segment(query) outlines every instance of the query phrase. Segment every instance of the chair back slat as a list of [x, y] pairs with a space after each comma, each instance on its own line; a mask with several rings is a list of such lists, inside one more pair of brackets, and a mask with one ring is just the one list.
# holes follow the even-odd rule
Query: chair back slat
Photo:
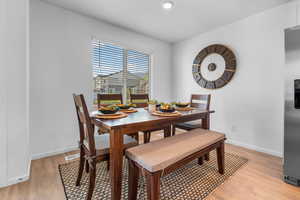
[[148, 106], [149, 96], [148, 94], [130, 94], [130, 97], [131, 103], [136, 104], [137, 107], [139, 108], [143, 107], [147, 107]]
[[191, 103], [190, 101], [191, 107], [199, 108], [200, 109], [209, 110], [210, 106], [211, 95], [209, 94], [192, 94], [191, 97]]
[[[99, 108], [102, 106], [106, 106], [106, 105], [118, 103], [123, 104], [123, 101], [122, 94], [97, 94], [98, 109]], [[110, 103], [111, 102], [113, 103]]]
[[95, 143], [94, 134], [94, 128], [91, 122], [91, 119], [85, 102], [84, 97], [82, 94], [80, 95], [73, 94], [74, 101], [77, 115], [79, 127], [80, 140], [80, 144], [85, 145], [84, 142], [85, 140], [88, 144], [87, 149], [89, 150], [91, 155], [96, 155]]

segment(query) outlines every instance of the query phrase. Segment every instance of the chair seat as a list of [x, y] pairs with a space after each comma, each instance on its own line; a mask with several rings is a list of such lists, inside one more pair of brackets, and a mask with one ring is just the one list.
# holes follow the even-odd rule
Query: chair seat
[[[106, 133], [107, 134], [96, 135], [94, 136], [95, 140], [96, 155], [98, 156], [100, 155], [109, 154], [110, 144], [110, 135]], [[127, 135], [124, 135], [124, 140], [123, 138], [124, 144], [124, 149], [126, 149], [137, 145], [138, 144], [136, 140], [131, 137]], [[87, 149], [89, 148], [88, 141], [85, 139], [83, 142]]]
[[185, 158], [190, 155], [199, 151], [217, 142], [225, 139], [225, 135], [223, 134], [212, 131], [201, 129], [194, 129], [194, 130], [177, 135], [161, 140], [156, 141], [142, 145], [137, 146], [126, 150], [126, 154], [129, 158], [137, 163], [144, 168], [151, 172], [154, 172], [162, 170], [175, 163]]
[[202, 120], [194, 120], [196, 121], [192, 121], [183, 123], [179, 123], [175, 124], [175, 127], [178, 128], [186, 130], [191, 130], [199, 128], [202, 128]]

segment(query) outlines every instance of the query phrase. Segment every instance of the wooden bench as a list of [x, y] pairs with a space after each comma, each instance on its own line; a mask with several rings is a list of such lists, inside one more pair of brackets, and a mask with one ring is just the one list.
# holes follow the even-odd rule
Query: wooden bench
[[165, 175], [171, 172], [195, 159], [199, 158], [199, 164], [203, 164], [203, 156], [216, 148], [217, 150], [218, 169], [220, 174], [224, 174], [224, 147], [225, 135], [217, 132], [201, 129], [197, 129], [171, 137], [131, 148], [126, 150], [126, 156], [129, 161], [129, 179], [128, 200], [137, 200], [137, 192], [139, 172], [140, 171], [144, 172], [146, 179], [148, 199], [151, 200], [160, 200], [160, 179], [162, 175]]

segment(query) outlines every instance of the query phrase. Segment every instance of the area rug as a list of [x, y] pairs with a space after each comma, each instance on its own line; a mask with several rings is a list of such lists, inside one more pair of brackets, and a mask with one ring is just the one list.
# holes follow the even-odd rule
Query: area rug
[[[202, 200], [221, 184], [247, 162], [247, 159], [239, 156], [227, 153], [225, 155], [225, 174], [221, 176], [218, 172], [216, 157], [216, 153], [214, 150], [210, 155], [210, 162], [204, 162], [203, 166], [198, 165], [197, 160], [191, 162], [185, 166], [163, 177], [161, 181], [161, 200]], [[75, 161], [70, 163], [59, 165], [59, 169], [67, 200], [84, 200], [86, 196], [88, 188], [88, 181], [89, 179], [88, 174], [84, 173], [81, 182], [81, 186], [77, 187], [75, 185], [79, 161]], [[106, 167], [106, 162], [97, 163], [97, 169], [96, 186], [93, 195], [93, 200], [110, 200], [110, 185], [109, 174]], [[127, 183], [128, 179], [127, 166], [127, 161], [124, 160], [122, 191], [122, 199], [127, 199], [127, 193], [128, 187]], [[141, 200], [147, 199], [144, 177], [140, 177], [138, 192], [138, 199]]]

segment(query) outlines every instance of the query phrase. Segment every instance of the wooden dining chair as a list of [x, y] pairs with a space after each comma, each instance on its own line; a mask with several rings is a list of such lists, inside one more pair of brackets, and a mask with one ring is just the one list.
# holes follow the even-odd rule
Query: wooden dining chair
[[[132, 104], [133, 103], [137, 105], [137, 107], [141, 108], [146, 107], [148, 106], [149, 96], [148, 94], [130, 94], [130, 99]], [[144, 135], [144, 143], [149, 143], [151, 139], [151, 132], [162, 130], [164, 129], [150, 129], [152, 130], [143, 131]]]
[[149, 96], [148, 94], [130, 94], [130, 99], [131, 103], [136, 104], [137, 107], [140, 108], [146, 107], [148, 106]]
[[97, 96], [98, 108], [99, 108], [104, 105], [104, 106], [112, 104], [123, 104], [123, 101], [122, 94], [97, 94]]
[[[97, 98], [98, 108], [102, 107], [100, 106], [105, 106], [113, 104], [122, 104], [123, 102], [122, 94], [97, 94]], [[107, 133], [107, 130], [103, 128], [99, 128], [98, 131], [99, 134]]]
[[[210, 94], [201, 95], [203, 94], [193, 94], [191, 95], [190, 106], [192, 107], [205, 110], [209, 110], [210, 106], [211, 96]], [[175, 135], [176, 129], [177, 128], [189, 131], [197, 128], [202, 128], [202, 120], [194, 120], [196, 121], [192, 121], [183, 123], [178, 123], [173, 125], [172, 130], [172, 135]]]
[[[80, 154], [80, 158], [78, 174], [76, 182], [76, 186], [79, 186], [80, 184], [85, 163], [89, 163], [85, 166], [89, 170], [85, 169], [89, 174], [89, 186], [88, 193], [86, 199], [90, 200], [92, 197], [95, 185], [96, 173], [96, 163], [103, 161], [108, 161], [108, 169], [109, 167], [109, 153], [110, 151], [109, 146], [110, 138], [109, 134], [98, 135], [94, 135], [94, 126], [92, 123], [83, 95], [77, 95], [73, 94], [74, 101], [78, 120], [79, 124], [79, 132], [80, 138], [79, 142]], [[124, 150], [130, 147], [137, 146], [137, 141], [130, 137], [124, 134], [124, 144], [123, 146]]]

